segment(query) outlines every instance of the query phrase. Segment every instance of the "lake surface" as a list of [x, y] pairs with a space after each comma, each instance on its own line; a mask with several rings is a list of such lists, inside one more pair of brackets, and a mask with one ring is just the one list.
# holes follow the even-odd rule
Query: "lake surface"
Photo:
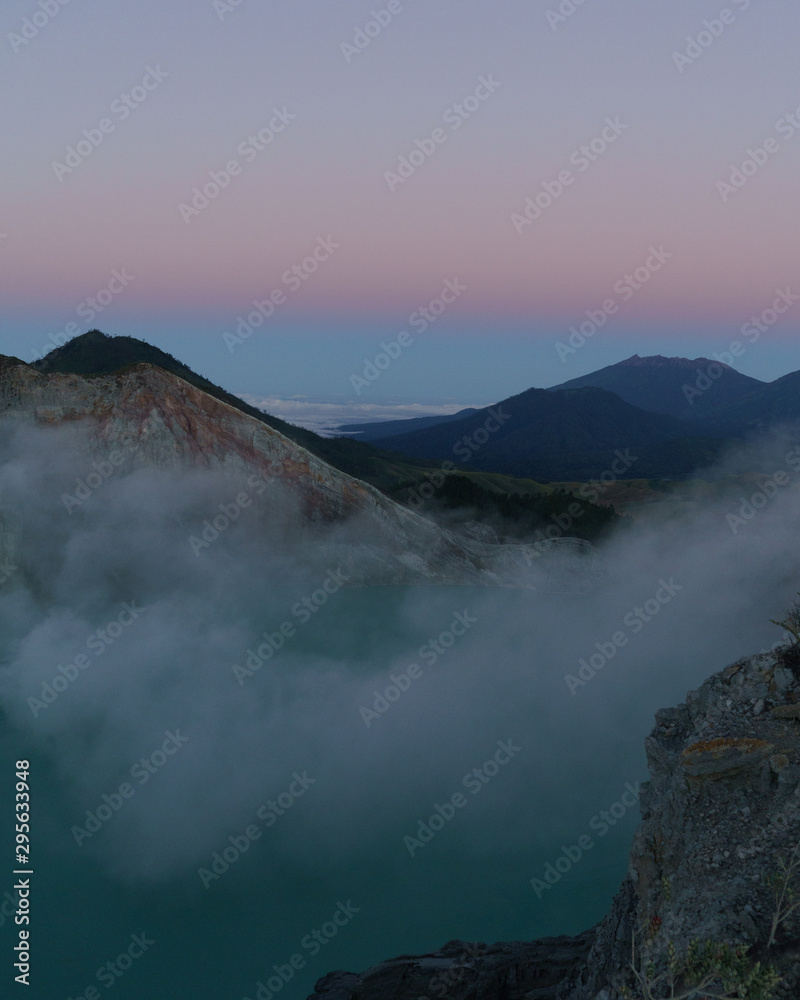
[[[33, 742], [26, 726], [6, 720], [3, 737], [2, 815], [12, 816], [13, 760], [29, 757], [33, 792], [33, 985], [25, 995], [50, 1000], [111, 995], [117, 1000], [253, 1000], [262, 981], [274, 995], [304, 1000], [319, 977], [336, 968], [357, 971], [397, 954], [435, 950], [451, 938], [488, 942], [579, 932], [602, 918], [626, 870], [630, 838], [640, 816], [632, 791], [646, 775], [643, 745], [655, 708], [685, 689], [684, 676], [670, 677], [669, 624], [653, 625], [648, 647], [663, 648], [663, 669], [642, 676], [634, 640], [573, 696], [564, 677], [594, 650], [586, 635], [605, 640], [607, 608], [593, 608], [586, 597], [499, 590], [432, 588], [341, 589], [305, 622], [289, 611], [285, 618], [298, 626], [274, 655], [240, 685], [231, 674], [233, 663], [245, 663], [245, 649], [233, 650], [216, 678], [204, 673], [178, 702], [171, 690], [149, 692], [148, 731], [188, 734], [187, 744], [166, 755], [150, 737], [139, 739], [149, 771], [123, 751], [103, 769], [87, 749], [91, 777], [80, 783], [80, 753], [71, 742], [66, 763], [58, 738]], [[51, 718], [93, 695], [88, 671], [48, 709]], [[2, 827], [1, 897], [13, 884], [9, 822]], [[12, 984], [10, 950], [17, 937], [12, 919], [2, 918], [3, 981]], [[78, 846], [74, 827], [86, 828], [86, 810], [109, 816]], [[87, 725], [87, 748], [102, 723], [91, 714], [75, 725]], [[213, 695], [200, 715], [186, 707], [206, 689]], [[273, 610], [263, 630], [275, 636], [282, 622]], [[226, 700], [229, 694], [248, 739], [238, 745], [239, 726]], [[98, 812], [104, 793], [120, 808]], [[114, 798], [123, 783], [134, 789], [130, 799]]]

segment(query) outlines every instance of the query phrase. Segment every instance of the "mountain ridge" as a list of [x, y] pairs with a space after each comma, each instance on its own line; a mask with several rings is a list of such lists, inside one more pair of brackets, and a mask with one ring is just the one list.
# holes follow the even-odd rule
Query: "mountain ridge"
[[335, 467], [396, 497], [400, 487], [437, 475], [444, 462], [472, 474], [504, 475], [539, 482], [584, 482], [607, 473], [619, 453], [636, 452], [636, 465], [617, 474], [618, 478], [683, 479], [714, 462], [728, 442], [776, 424], [800, 420], [800, 371], [766, 384], [741, 374], [726, 364], [708, 360], [636, 355], [596, 372], [547, 389], [528, 389], [494, 405], [513, 409], [512, 425], [487, 433], [493, 407], [470, 408], [445, 416], [414, 418], [375, 424], [344, 425], [344, 431], [361, 430], [361, 437], [325, 438], [265, 413], [192, 371], [189, 367], [152, 344], [130, 337], [113, 337], [94, 329], [66, 343], [32, 365], [38, 372], [82, 374], [89, 378], [141, 362], [156, 364], [225, 403], [275, 429]]
[[254, 407], [196, 372], [167, 352], [141, 339], [128, 336], [111, 336], [98, 330], [91, 330], [56, 348], [44, 357], [32, 363], [22, 362], [44, 374], [79, 374], [88, 377], [111, 373], [138, 363], [149, 363], [168, 371], [204, 392], [273, 428], [334, 466], [381, 489], [395, 481], [396, 477], [391, 470], [393, 459], [367, 443], [345, 438], [326, 439], [309, 430], [289, 423]]
[[691, 421], [699, 421], [721, 407], [739, 402], [768, 384], [740, 373], [727, 364], [703, 357], [692, 359], [658, 355], [642, 357], [634, 355], [625, 360], [552, 387], [547, 391], [562, 391], [566, 389], [592, 386], [614, 392], [627, 402], [644, 409]]
[[[627, 447], [643, 452], [633, 476], [656, 479], [684, 478], [714, 461], [728, 443], [782, 424], [800, 421], [800, 372], [790, 373], [768, 384], [741, 374], [729, 365], [705, 358], [691, 359], [658, 355], [643, 357], [636, 354], [621, 362], [547, 389], [528, 389], [493, 405], [527, 411], [514, 442], [501, 440], [508, 433], [499, 434], [464, 461], [472, 467], [495, 473], [534, 478], [540, 481], [584, 481], [608, 470], [609, 456]], [[488, 412], [488, 408], [441, 417], [391, 422], [389, 426], [355, 424], [366, 439], [380, 441], [380, 446], [424, 460], [447, 459], [460, 438], [464, 440]], [[549, 393], [553, 400], [550, 407], [543, 402]]]
[[[546, 388], [548, 392], [559, 392], [582, 388], [599, 388], [616, 394], [624, 401], [645, 411], [670, 416], [687, 421], [691, 426], [691, 433], [738, 435], [776, 419], [800, 419], [800, 372], [789, 373], [769, 383], [741, 373], [727, 363], [702, 357], [692, 359], [659, 355], [646, 356], [634, 355], [588, 374]], [[383, 440], [395, 434], [404, 434], [468, 416], [469, 410], [452, 415], [381, 422], [342, 425], [339, 429], [348, 432], [359, 431], [361, 440]]]
[[[635, 472], [629, 473], [639, 478], [681, 477], [689, 475], [699, 465], [712, 462], [722, 443], [694, 433], [690, 424], [667, 415], [655, 414], [630, 405], [615, 394], [599, 388], [587, 387], [556, 392], [532, 388], [459, 420], [440, 423], [426, 429], [382, 439], [382, 447], [423, 459], [456, 459], [476, 469], [552, 481], [583, 481], [601, 476], [617, 459], [617, 452], [637, 451]], [[509, 417], [502, 426], [484, 438], [484, 427], [491, 428], [491, 413], [497, 410], [508, 411]], [[617, 473], [623, 479], [634, 463]]]
[[115, 452], [129, 456], [122, 474], [142, 468], [219, 470], [233, 483], [262, 484], [269, 489], [265, 503], [278, 503], [296, 530], [341, 524], [358, 515], [365, 542], [338, 546], [344, 570], [359, 584], [446, 583], [532, 587], [548, 587], [542, 547], [497, 543], [454, 533], [397, 503], [371, 485], [336, 468], [281, 433], [158, 366], [143, 361], [111, 373], [88, 377], [71, 373], [42, 373], [21, 360], [0, 356], [0, 413], [45, 429], [68, 425], [79, 435], [76, 447], [90, 468], [102, 464], [113, 471]]
[[[29, 367], [44, 373], [76, 373], [90, 379], [128, 369], [140, 363], [151, 364], [173, 374], [216, 399], [276, 430], [339, 470], [379, 489], [388, 497], [437, 520], [441, 518], [437, 504], [429, 505], [424, 512], [419, 510], [419, 491], [428, 494], [431, 481], [438, 484], [443, 480], [441, 463], [390, 452], [368, 443], [349, 439], [327, 439], [283, 421], [255, 408], [211, 382], [159, 348], [133, 337], [112, 337], [95, 329], [73, 339]], [[492, 473], [463, 470], [458, 475], [471, 479], [484, 517], [501, 522], [508, 529], [506, 541], [525, 540], [535, 528], [546, 529], [551, 523], [550, 516], [568, 505], [567, 499], [555, 495], [549, 500], [542, 495], [558, 492], [528, 479], [496, 476]], [[579, 534], [593, 540], [593, 526], [608, 524], [607, 511], [597, 508], [582, 519]], [[530, 499], [505, 501], [508, 492], [513, 495], [526, 494]], [[589, 501], [580, 500], [583, 512], [594, 506]], [[489, 502], [494, 495], [500, 496], [498, 502]]]

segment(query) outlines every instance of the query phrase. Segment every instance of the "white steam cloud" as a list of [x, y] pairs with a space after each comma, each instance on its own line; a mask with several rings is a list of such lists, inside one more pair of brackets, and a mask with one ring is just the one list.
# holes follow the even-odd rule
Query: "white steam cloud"
[[[0, 585], [0, 707], [6, 718], [6, 739], [51, 763], [61, 790], [45, 807], [48, 836], [68, 856], [81, 849], [121, 879], [163, 880], [191, 875], [274, 800], [304, 775], [314, 780], [268, 830], [269, 854], [290, 866], [404, 856], [403, 838], [462, 785], [462, 778], [510, 738], [521, 750], [439, 836], [464, 857], [508, 856], [521, 880], [535, 873], [554, 829], [565, 837], [584, 833], [585, 819], [628, 782], [644, 778], [642, 743], [657, 708], [682, 700], [686, 691], [732, 660], [775, 643], [782, 635], [768, 620], [779, 616], [800, 586], [800, 443], [787, 432], [754, 451], [740, 448], [706, 479], [723, 475], [694, 506], [665, 524], [627, 529], [603, 544], [609, 577], [590, 594], [568, 595], [464, 587], [355, 589], [340, 586], [331, 552], [364, 538], [358, 520], [336, 528], [301, 528], [291, 515], [291, 495], [272, 489], [205, 548], [193, 548], [190, 539], [238, 490], [222, 473], [120, 468], [70, 511], [62, 498], [91, 467], [78, 446], [78, 431], [3, 426], [0, 449], [0, 506], [11, 573]], [[79, 848], [74, 831], [126, 782], [135, 792]], [[176, 731], [189, 741], [162, 749]]]

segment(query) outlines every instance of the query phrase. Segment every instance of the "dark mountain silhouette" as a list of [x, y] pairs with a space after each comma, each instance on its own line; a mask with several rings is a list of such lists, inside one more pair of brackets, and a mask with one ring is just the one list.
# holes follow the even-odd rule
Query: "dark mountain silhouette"
[[305, 445], [305, 439], [310, 441], [318, 437], [312, 432], [303, 430], [262, 412], [198, 374], [170, 354], [142, 340], [128, 336], [112, 337], [98, 330], [92, 330], [67, 342], [32, 365], [43, 373], [79, 374], [86, 376], [109, 374], [139, 363], [149, 363], [172, 373], [212, 396], [258, 419]]
[[692, 359], [658, 356], [642, 357], [635, 355], [626, 360], [553, 387], [551, 391], [593, 387], [613, 392], [630, 404], [655, 413], [660, 413], [688, 420], [703, 420], [721, 409], [739, 403], [768, 384], [740, 373], [728, 366], [706, 358]]
[[[347, 431], [360, 430], [360, 437], [325, 438], [258, 410], [207, 379], [159, 348], [134, 337], [113, 337], [94, 329], [54, 350], [34, 366], [43, 373], [72, 373], [91, 377], [116, 372], [141, 362], [155, 365], [276, 430], [340, 470], [389, 492], [396, 492], [398, 485], [416, 482], [432, 467], [449, 460], [455, 466], [539, 481], [586, 481], [611, 469], [618, 451], [630, 450], [637, 458], [618, 478], [682, 478], [715, 459], [724, 439], [800, 418], [800, 371], [766, 384], [711, 360], [635, 356], [615, 365], [549, 389], [531, 389], [503, 401], [494, 408], [466, 409], [452, 415], [348, 426]], [[486, 429], [496, 408], [510, 415], [490, 431]]]
[[[722, 441], [695, 434], [695, 427], [674, 417], [648, 412], [627, 403], [611, 392], [593, 387], [562, 391], [532, 389], [463, 418], [405, 434], [382, 439], [382, 445], [419, 458], [447, 460], [479, 469], [541, 480], [583, 480], [596, 477], [615, 466], [617, 477], [682, 477], [715, 458]], [[617, 452], [634, 454], [635, 460], [621, 472]]]
[[[204, 393], [277, 431], [340, 471], [380, 489], [389, 497], [406, 504], [415, 487], [428, 487], [431, 473], [439, 474], [439, 464], [436, 460], [416, 459], [383, 450], [368, 443], [345, 438], [327, 439], [258, 410], [195, 372], [172, 355], [142, 340], [130, 336], [111, 337], [96, 329], [75, 338], [30, 366], [43, 374], [72, 374], [94, 379], [107, 375], [125, 373], [140, 364], [152, 365], [176, 376]], [[461, 478], [472, 475], [479, 481], [473, 486], [472, 506], [489, 516], [500, 516], [523, 534], [537, 518], [541, 520], [563, 503], [563, 497], [539, 496], [551, 492], [531, 482], [517, 483], [511, 479], [495, 483], [483, 473], [465, 473]], [[581, 499], [583, 533], [590, 537], [606, 529], [615, 515]], [[503, 505], [507, 490], [517, 497]], [[427, 512], [435, 517], [437, 504]]]
[[[142, 363], [152, 364], [175, 375], [204, 392], [279, 431], [295, 442], [342, 471], [384, 489], [395, 484], [399, 479], [408, 478], [408, 468], [397, 469], [397, 457], [386, 454], [364, 442], [343, 438], [325, 439], [309, 430], [293, 425], [254, 407], [195, 372], [172, 355], [140, 339], [128, 336], [112, 337], [98, 330], [92, 330], [71, 340], [32, 365], [43, 374], [57, 373], [89, 376], [108, 374]], [[415, 463], [411, 465], [427, 467], [429, 463]]]
[[763, 384], [756, 390], [741, 400], [733, 401], [706, 415], [702, 421], [704, 428], [713, 433], [741, 434], [752, 430], [763, 429], [776, 425], [800, 421], [800, 372], [795, 372], [786, 375], [770, 383]]
[[[781, 424], [800, 420], [800, 372], [791, 373], [771, 383], [761, 382], [715, 360], [635, 355], [626, 360], [545, 390], [532, 389], [513, 398], [517, 409], [524, 400], [517, 431], [501, 430], [468, 460], [474, 468], [539, 479], [588, 479], [611, 448], [637, 446], [643, 453], [631, 477], [670, 478], [683, 476], [714, 458], [722, 438], [737, 438]], [[361, 440], [379, 440], [381, 445], [421, 459], [452, 458], [453, 447], [472, 425], [478, 427], [486, 411], [465, 410], [451, 416], [358, 425]], [[638, 411], [636, 415], [596, 396], [574, 395], [600, 389]], [[560, 398], [560, 402], [547, 407], [543, 393]], [[657, 416], [674, 422], [670, 424], [647, 419]]]
[[[769, 421], [771, 409], [782, 412], [789, 408], [776, 402], [772, 407], [770, 395], [761, 398], [759, 394], [777, 383], [766, 383], [742, 374], [729, 366], [706, 358], [691, 359], [672, 357], [635, 355], [625, 360], [552, 387], [548, 391], [554, 392], [585, 388], [599, 388], [616, 394], [624, 401], [646, 411], [693, 421], [708, 423], [708, 432], [717, 433], [720, 428], [735, 431], [762, 418]], [[467, 417], [471, 411], [463, 410], [451, 416], [436, 416], [378, 423], [356, 424], [338, 429], [357, 433], [357, 440], [375, 441]], [[735, 409], [740, 403], [743, 407], [741, 414]]]

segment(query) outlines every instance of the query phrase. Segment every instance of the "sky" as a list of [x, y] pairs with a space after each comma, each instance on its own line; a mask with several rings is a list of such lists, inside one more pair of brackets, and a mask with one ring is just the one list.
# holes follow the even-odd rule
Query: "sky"
[[[534, 386], [554, 385], [639, 353], [694, 357], [726, 352], [750, 318], [764, 315], [780, 290], [794, 289], [800, 234], [796, 181], [800, 148], [800, 79], [796, 56], [800, 8], [776, 0], [642, 4], [633, 0], [446, 2], [415, 0], [276, 4], [141, 0], [135, 6], [115, 0], [7, 0], [0, 15], [1, 77], [4, 89], [0, 242], [3, 282], [0, 351], [30, 360], [89, 328], [141, 337], [169, 351], [229, 390], [272, 402], [273, 412], [393, 416], [487, 404]], [[767, 381], [797, 370], [795, 304], [737, 359], [737, 369]]]

